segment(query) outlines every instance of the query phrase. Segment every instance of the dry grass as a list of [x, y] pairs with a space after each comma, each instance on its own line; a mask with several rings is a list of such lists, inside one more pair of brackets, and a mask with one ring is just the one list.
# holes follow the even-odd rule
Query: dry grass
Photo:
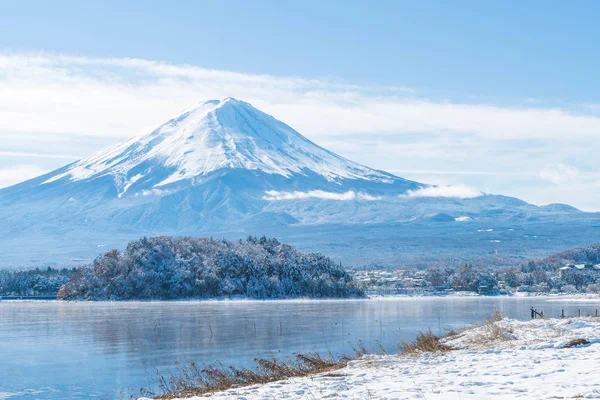
[[508, 334], [513, 332], [504, 330], [494, 323], [489, 323], [482, 325], [479, 336], [477, 334], [476, 342], [480, 344], [491, 344], [498, 341], [505, 341], [509, 339]]
[[449, 337], [454, 337], [458, 335], [459, 335], [460, 331], [457, 331], [453, 329], [449, 329], [448, 331], [447, 329], [446, 337], [451, 338]]
[[487, 321], [499, 322], [505, 318], [506, 318], [506, 314], [501, 313], [499, 310], [495, 308], [494, 311], [494, 312], [491, 317], [486, 320]]
[[357, 345], [353, 346], [352, 347], [352, 348], [354, 352], [354, 358], [358, 359], [365, 355], [370, 353], [366, 348], [364, 345], [363, 341], [359, 341]]
[[475, 331], [476, 333], [470, 343], [481, 346], [491, 346], [494, 342], [510, 340], [510, 336], [513, 332], [509, 329], [503, 329], [496, 323], [507, 317], [496, 309], [492, 315], [484, 319], [481, 323], [472, 325], [458, 330], [452, 329], [448, 330], [444, 336], [439, 337], [429, 332], [419, 334], [414, 343], [403, 343], [400, 349], [402, 354], [407, 354], [412, 355], [422, 353], [446, 352], [454, 349], [453, 347], [445, 343], [447, 339], [457, 338], [467, 331]]
[[234, 388], [277, 381], [292, 377], [300, 377], [318, 373], [340, 369], [346, 365], [349, 359], [345, 358], [336, 359], [331, 356], [326, 358], [316, 353], [298, 354], [294, 358], [282, 361], [280, 360], [259, 358], [255, 359], [256, 369], [252, 370], [243, 368], [225, 367], [219, 363], [200, 368], [194, 363], [184, 366], [180, 366], [174, 371], [169, 371], [166, 376], [157, 372], [161, 395], [148, 390], [142, 390], [142, 395], [162, 399], [171, 399], [179, 397], [188, 397], [216, 392]]
[[452, 350], [452, 348], [440, 342], [442, 338], [435, 335], [430, 331], [426, 333], [419, 333], [413, 343], [403, 342], [401, 349], [401, 354], [411, 355], [415, 355], [423, 353], [427, 353], [446, 352]]
[[475, 326], [476, 330], [478, 333], [475, 337], [473, 343], [481, 345], [488, 346], [498, 341], [505, 341], [510, 339], [509, 335], [513, 333], [510, 329], [504, 330], [496, 323], [507, 317], [496, 309], [491, 317], [485, 319], [482, 324]]

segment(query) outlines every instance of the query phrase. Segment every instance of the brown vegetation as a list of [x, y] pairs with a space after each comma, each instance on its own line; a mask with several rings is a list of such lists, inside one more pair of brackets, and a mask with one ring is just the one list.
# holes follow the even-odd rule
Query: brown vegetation
[[489, 346], [498, 341], [504, 341], [508, 340], [513, 332], [509, 329], [503, 329], [496, 323], [507, 317], [497, 310], [495, 310], [491, 317], [486, 318], [481, 324], [475, 325], [468, 328], [470, 330], [472, 329], [478, 334], [474, 335], [472, 343], [483, 346]]
[[424, 333], [419, 333], [413, 343], [403, 342], [401, 349], [401, 353], [409, 355], [415, 355], [423, 353], [427, 353], [446, 352], [452, 350], [452, 348], [440, 342], [442, 338], [437, 336], [430, 332]]
[[[325, 357], [315, 353], [297, 354], [293, 359], [283, 360], [259, 358], [255, 359], [257, 367], [253, 370], [244, 368], [226, 367], [220, 364], [215, 364], [200, 368], [195, 363], [178, 367], [176, 371], [169, 371], [167, 376], [158, 373], [159, 386], [162, 393], [156, 399], [169, 399], [194, 396], [240, 387], [277, 381], [292, 377], [300, 377], [318, 373], [340, 369], [344, 367], [350, 359], [346, 358], [335, 359], [332, 355]], [[144, 395], [154, 396], [155, 394], [145, 389]]]

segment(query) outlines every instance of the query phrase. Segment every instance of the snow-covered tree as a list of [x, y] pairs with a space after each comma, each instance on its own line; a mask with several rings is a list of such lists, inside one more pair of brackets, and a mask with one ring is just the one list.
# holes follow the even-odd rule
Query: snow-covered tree
[[318, 253], [305, 254], [274, 239], [264, 237], [235, 241], [190, 238], [156, 237], [141, 239], [130, 243], [122, 255], [116, 249], [99, 257], [90, 265], [82, 267], [61, 289], [61, 297], [67, 299], [168, 299], [198, 297], [231, 296], [239, 295], [254, 298], [329, 297], [348, 297], [363, 296], [362, 291], [355, 286], [350, 275], [341, 267], [328, 258]]

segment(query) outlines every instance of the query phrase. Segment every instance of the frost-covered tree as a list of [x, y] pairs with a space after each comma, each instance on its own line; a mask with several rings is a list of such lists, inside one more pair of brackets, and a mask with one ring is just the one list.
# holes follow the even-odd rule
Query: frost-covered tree
[[504, 275], [504, 280], [506, 284], [510, 287], [515, 288], [518, 286], [519, 280], [517, 274], [514, 269], [509, 269]]
[[55, 295], [61, 286], [66, 283], [75, 272], [75, 269], [58, 269], [49, 267], [44, 269], [39, 268], [21, 271], [12, 271], [0, 270], [0, 296], [9, 296], [13, 295], [18, 296]]
[[80, 268], [70, 280], [61, 288], [60, 297], [66, 299], [95, 299], [100, 300], [201, 298], [220, 296], [246, 296], [252, 298], [276, 298], [315, 297], [331, 298], [363, 296], [363, 292], [354, 283], [350, 275], [341, 267], [328, 258], [318, 253], [303, 253], [288, 245], [281, 243], [275, 239], [250, 237], [246, 240], [234, 241], [190, 238], [156, 237], [141, 239], [130, 243], [122, 254], [115, 250], [98, 257], [92, 264]]

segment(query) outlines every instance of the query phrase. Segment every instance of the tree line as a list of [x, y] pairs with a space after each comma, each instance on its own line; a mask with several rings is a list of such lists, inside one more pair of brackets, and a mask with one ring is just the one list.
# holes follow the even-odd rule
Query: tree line
[[28, 270], [16, 271], [0, 270], [0, 296], [27, 296], [56, 295], [60, 287], [69, 281], [77, 269], [57, 268], [48, 267], [43, 269], [38, 268]]

